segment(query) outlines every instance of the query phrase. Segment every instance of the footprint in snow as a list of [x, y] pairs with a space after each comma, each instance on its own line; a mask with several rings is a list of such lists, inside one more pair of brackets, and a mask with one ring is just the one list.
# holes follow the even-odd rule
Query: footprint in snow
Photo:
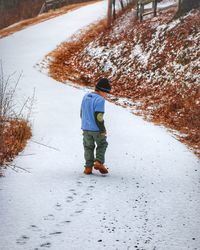
[[78, 210], [74, 212], [77, 214], [79, 214], [83, 212], [85, 210], [81, 209], [83, 210]]
[[49, 242], [45, 242], [47, 243], [43, 243], [39, 246], [41, 247], [50, 248], [51, 247], [51, 243]]
[[35, 225], [30, 225], [29, 228], [30, 229], [35, 232], [40, 232], [42, 230], [40, 229]]
[[71, 194], [71, 196], [77, 196], [78, 194], [75, 189], [69, 189], [69, 191]]
[[55, 219], [54, 215], [53, 214], [49, 214], [49, 215], [42, 217], [45, 219], [43, 220], [47, 220], [51, 221]]
[[70, 224], [71, 222], [71, 220], [66, 220], [60, 223], [64, 224]]
[[30, 238], [28, 236], [24, 235], [21, 236], [21, 237], [16, 240], [16, 243], [20, 245], [25, 245]]
[[77, 185], [79, 186], [83, 184], [81, 181], [77, 181]]
[[86, 204], [87, 202], [88, 201], [84, 200], [79, 203], [83, 204]]
[[87, 189], [91, 190], [95, 188], [93, 185], [91, 185], [87, 187], [89, 188]]
[[84, 194], [83, 197], [88, 196], [92, 195], [91, 194], [87, 192], [87, 193]]
[[72, 202], [74, 200], [73, 196], [67, 196], [66, 201], [68, 203]]
[[54, 232], [48, 234], [50, 235], [59, 235], [63, 233], [64, 232], [58, 231]]
[[46, 235], [45, 235], [41, 235], [40, 238], [42, 239], [46, 239], [50, 237]]
[[58, 210], [62, 210], [62, 205], [59, 203], [58, 202], [55, 206], [55, 209]]

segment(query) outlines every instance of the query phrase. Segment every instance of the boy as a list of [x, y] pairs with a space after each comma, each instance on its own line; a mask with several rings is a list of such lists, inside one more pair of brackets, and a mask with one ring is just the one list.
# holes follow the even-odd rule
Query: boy
[[[83, 131], [83, 139], [85, 163], [85, 168], [84, 173], [88, 175], [88, 174], [92, 174], [92, 170], [94, 165], [94, 169], [99, 170], [103, 174], [107, 174], [108, 172], [107, 168], [103, 165], [105, 160], [105, 155], [106, 149], [108, 145], [106, 138], [106, 129], [105, 129], [103, 116], [105, 111], [105, 98], [107, 94], [111, 91], [111, 86], [107, 78], [101, 78], [98, 82], [95, 87], [95, 92], [87, 93], [83, 98], [81, 106], [81, 115], [82, 123], [81, 127]], [[96, 157], [94, 156], [95, 146], [96, 148]]]

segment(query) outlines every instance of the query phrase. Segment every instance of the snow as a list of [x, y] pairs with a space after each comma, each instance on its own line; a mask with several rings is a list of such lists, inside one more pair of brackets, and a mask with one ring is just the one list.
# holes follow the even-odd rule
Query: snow
[[[69, 38], [80, 29], [100, 18], [102, 13], [106, 14], [107, 2], [98, 2], [42, 23], [33, 26], [0, 40], [0, 54], [6, 74], [23, 71], [18, 97], [20, 99], [32, 95], [35, 88], [36, 98], [32, 120], [33, 124], [33, 137], [22, 154], [14, 160], [15, 164], [28, 170], [29, 172], [20, 171], [16, 173], [10, 169], [5, 170], [6, 177], [0, 179], [0, 199], [1, 203], [0, 214], [0, 249], [5, 250], [16, 249], [44, 249], [49, 248], [53, 250], [68, 249], [72, 250], [117, 249], [173, 250], [198, 249], [200, 244], [200, 202], [199, 161], [188, 148], [174, 138], [165, 128], [153, 125], [134, 115], [126, 109], [107, 102], [105, 119], [108, 132], [109, 147], [106, 156], [106, 163], [109, 168], [109, 175], [104, 177], [97, 172], [90, 176], [83, 175], [83, 153], [79, 114], [82, 97], [88, 89], [84, 88], [80, 89], [59, 83], [38, 71], [35, 66], [48, 53], [63, 41]], [[57, 151], [33, 142], [36, 141], [57, 148]]]
[[148, 53], [143, 52], [141, 47], [140, 44], [137, 44], [133, 49], [131, 55], [130, 53], [130, 58], [133, 59], [136, 57], [142, 64], [147, 65], [150, 54], [151, 53], [146, 54]]
[[[164, 0], [162, 1], [157, 3], [157, 6], [159, 9], [169, 7], [174, 5], [177, 4], [177, 0]], [[153, 8], [152, 7], [152, 3], [147, 4], [145, 5], [145, 9]]]

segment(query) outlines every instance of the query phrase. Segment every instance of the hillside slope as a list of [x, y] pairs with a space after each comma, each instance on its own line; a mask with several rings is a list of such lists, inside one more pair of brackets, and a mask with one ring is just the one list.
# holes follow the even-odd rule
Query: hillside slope
[[[113, 92], [115, 102], [120, 97], [124, 97], [128, 98], [128, 105], [138, 109], [149, 118], [156, 122], [164, 124], [183, 133], [181, 138], [194, 149], [199, 155], [200, 145], [200, 76], [199, 72], [200, 68], [200, 10], [193, 11], [184, 17], [171, 22], [175, 11], [173, 7], [160, 12], [158, 16], [153, 18], [146, 17], [144, 21], [140, 22], [135, 20], [135, 12], [133, 9], [128, 11], [116, 21], [110, 30], [105, 30], [101, 32], [86, 43], [83, 41], [94, 31], [91, 30], [82, 36], [78, 44], [74, 43], [64, 43], [58, 49], [51, 53], [50, 74], [56, 79], [63, 82], [68, 79], [78, 82], [85, 85], [92, 86], [100, 76], [105, 76], [111, 80], [113, 87]], [[82, 42], [85, 46], [80, 46]]]
[[140, 117], [134, 116], [126, 109], [108, 102], [106, 104], [105, 122], [108, 133], [109, 146], [106, 155], [106, 163], [109, 168], [109, 174], [104, 177], [95, 170], [93, 175], [87, 176], [83, 174], [84, 160], [80, 119], [80, 107], [81, 101], [88, 88], [79, 89], [60, 83], [36, 70], [34, 66], [59, 44], [72, 36], [85, 27], [106, 15], [107, 1], [103, 1], [83, 7], [66, 14], [30, 27], [0, 40], [0, 48], [5, 74], [23, 71], [23, 75], [17, 95], [19, 101], [26, 99], [35, 89], [35, 99], [32, 116], [33, 126], [33, 136], [22, 154], [14, 160], [13, 164], [27, 170], [28, 172], [19, 169], [17, 173], [10, 169], [6, 169], [6, 178], [0, 178], [0, 248], [4, 250], [40, 250], [44, 249], [59, 250], [117, 250], [140, 250], [178, 250], [199, 249], [200, 243], [199, 233], [200, 223], [200, 178], [199, 159], [193, 154], [181, 143], [173, 138], [164, 128], [145, 121]]

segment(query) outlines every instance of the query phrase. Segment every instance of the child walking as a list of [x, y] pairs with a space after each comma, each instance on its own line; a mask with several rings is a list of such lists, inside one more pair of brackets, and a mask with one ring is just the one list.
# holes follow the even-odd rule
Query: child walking
[[[111, 86], [107, 78], [101, 78], [98, 82], [95, 87], [95, 92], [87, 93], [83, 98], [81, 106], [81, 116], [82, 122], [81, 127], [83, 131], [83, 140], [85, 163], [85, 168], [84, 173], [88, 175], [88, 174], [92, 174], [93, 167], [98, 170], [103, 174], [107, 174], [108, 172], [107, 168], [104, 166], [106, 149], [108, 145], [106, 138], [106, 129], [104, 124], [104, 120], [103, 116], [105, 111], [105, 98], [107, 94], [111, 91]], [[95, 151], [96, 148], [96, 153]]]

